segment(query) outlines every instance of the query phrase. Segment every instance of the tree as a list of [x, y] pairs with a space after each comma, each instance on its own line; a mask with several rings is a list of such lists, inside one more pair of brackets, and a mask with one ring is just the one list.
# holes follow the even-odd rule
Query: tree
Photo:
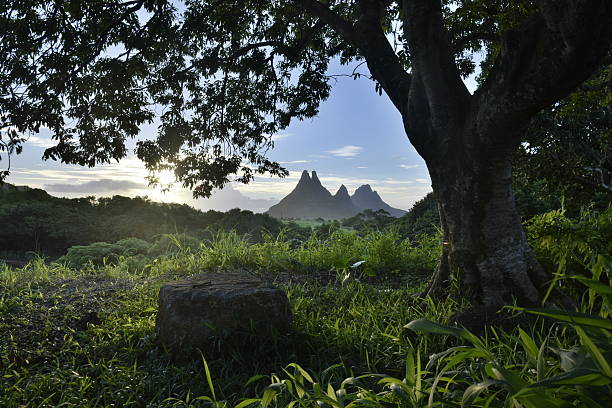
[[[515, 298], [524, 305], [537, 303], [548, 280], [528, 246], [516, 211], [511, 186], [511, 156], [524, 137], [526, 127], [537, 112], [570, 93], [596, 69], [609, 50], [611, 5], [607, 0], [496, 0], [492, 1], [408, 0], [305, 0], [283, 1], [257, 0], [187, 0], [177, 8], [168, 0], [111, 0], [99, 3], [80, 0], [9, 0], [1, 8], [0, 110], [5, 148], [16, 149], [22, 144], [24, 131], [36, 131], [43, 125], [51, 129], [58, 144], [45, 152], [45, 157], [89, 166], [126, 155], [125, 139], [136, 135], [140, 124], [153, 120], [155, 107], [162, 112], [158, 139], [139, 141], [136, 153], [152, 171], [173, 167], [176, 175], [196, 196], [209, 194], [212, 188], [224, 185], [235, 172], [239, 181], [248, 182], [256, 171], [284, 175], [285, 169], [264, 157], [274, 133], [288, 126], [292, 119], [315, 116], [320, 102], [328, 97], [333, 79], [326, 72], [330, 59], [365, 62], [378, 93], [385, 93], [400, 113], [409, 139], [428, 166], [445, 236], [441, 263], [429, 287], [430, 294], [447, 291], [453, 278], [463, 294], [478, 303], [497, 308]], [[483, 51], [481, 86], [471, 95], [461, 79], [476, 70], [475, 51]]]

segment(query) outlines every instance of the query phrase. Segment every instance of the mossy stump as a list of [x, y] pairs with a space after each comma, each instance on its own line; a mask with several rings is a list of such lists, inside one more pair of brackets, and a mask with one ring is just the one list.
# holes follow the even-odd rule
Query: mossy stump
[[226, 273], [204, 274], [189, 280], [167, 283], [162, 286], [159, 297], [159, 309], [156, 322], [156, 328], [159, 339], [169, 349], [186, 348], [205, 348], [210, 339], [227, 335], [240, 330], [275, 331], [280, 332], [287, 331], [291, 322], [291, 309], [285, 292], [262, 279], [243, 273]]

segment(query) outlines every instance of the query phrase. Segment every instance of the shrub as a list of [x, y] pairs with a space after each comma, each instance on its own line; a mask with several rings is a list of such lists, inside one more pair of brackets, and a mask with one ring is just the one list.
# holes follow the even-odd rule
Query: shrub
[[123, 250], [122, 254], [125, 256], [146, 255], [151, 247], [150, 243], [142, 239], [133, 237], [131, 238], [127, 238], [117, 241], [115, 244], [121, 247]]
[[116, 263], [118, 259], [123, 253], [123, 248], [118, 245], [105, 242], [97, 242], [84, 246], [74, 246], [68, 249], [66, 254], [58, 259], [58, 263], [62, 263], [72, 268], [79, 269], [84, 267], [88, 264], [92, 264], [96, 266], [100, 266], [106, 263]]
[[156, 257], [177, 254], [185, 250], [195, 250], [200, 247], [201, 243], [197, 238], [187, 234], [163, 234], [155, 240], [148, 250], [147, 254], [151, 257]]

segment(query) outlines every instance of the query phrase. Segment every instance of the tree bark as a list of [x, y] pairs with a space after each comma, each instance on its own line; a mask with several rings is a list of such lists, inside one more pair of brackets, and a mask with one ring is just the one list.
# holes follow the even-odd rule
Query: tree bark
[[540, 266], [529, 246], [517, 211], [511, 185], [511, 162], [512, 148], [506, 147], [462, 144], [457, 143], [446, 150], [446, 156], [427, 161], [434, 192], [438, 202], [443, 234], [442, 258], [427, 290], [428, 295], [458, 294], [474, 303], [496, 309], [516, 301], [523, 305], [536, 305], [542, 298], [550, 279]]

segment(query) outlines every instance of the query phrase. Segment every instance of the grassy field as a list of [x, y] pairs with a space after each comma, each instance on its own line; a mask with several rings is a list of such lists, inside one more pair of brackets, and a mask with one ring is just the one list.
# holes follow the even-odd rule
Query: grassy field
[[282, 219], [280, 220], [286, 224], [289, 223], [295, 223], [302, 227], [317, 227], [326, 223], [327, 221], [300, 219], [292, 219], [290, 220]]
[[[0, 267], [0, 407], [374, 407], [475, 406], [510, 407], [577, 406], [608, 407], [611, 400], [609, 290], [588, 280], [581, 315], [568, 323], [556, 311], [548, 312], [552, 320], [531, 319], [521, 328], [493, 329], [480, 338], [462, 329], [444, 325], [452, 311], [462, 307], [451, 300], [436, 302], [426, 299], [416, 302], [413, 297], [427, 277], [421, 270], [436, 256], [428, 242], [392, 245], [385, 234], [353, 239], [341, 232], [324, 242], [310, 242], [294, 249], [280, 240], [251, 245], [231, 234], [224, 235], [196, 250], [186, 249], [167, 257], [154, 260], [145, 269], [128, 269], [124, 260], [112, 265], [74, 269], [36, 259], [21, 271]], [[159, 344], [154, 333], [158, 290], [163, 283], [209, 270], [247, 270], [273, 280], [286, 291], [292, 306], [293, 324], [290, 333], [275, 335], [245, 332], [211, 340], [207, 349], [172, 355]], [[589, 251], [594, 260], [586, 266], [601, 277], [608, 273], [607, 257], [586, 244], [566, 253], [568, 266]], [[342, 275], [359, 254], [377, 267], [341, 284]], [[420, 260], [421, 266], [398, 270], [376, 259], [403, 263]]]

